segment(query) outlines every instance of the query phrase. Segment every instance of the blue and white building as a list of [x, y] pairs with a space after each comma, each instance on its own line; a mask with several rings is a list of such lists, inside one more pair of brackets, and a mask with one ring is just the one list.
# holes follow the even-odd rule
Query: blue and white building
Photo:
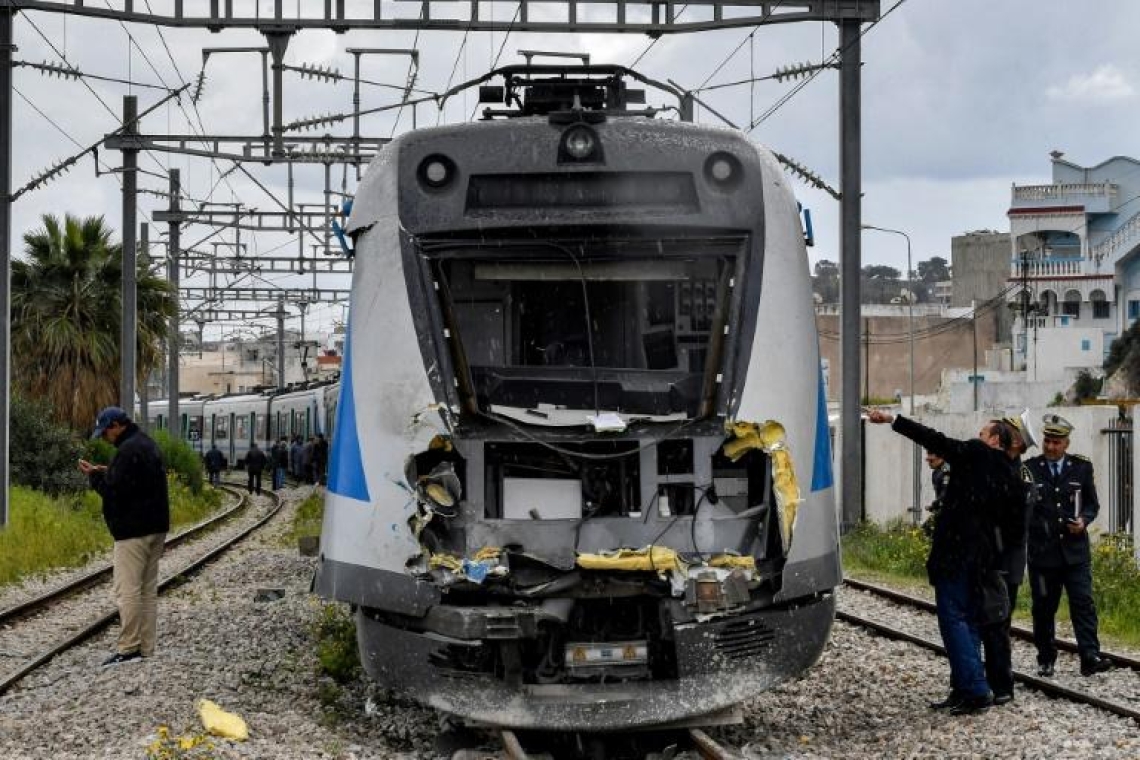
[[1028, 381], [1071, 381], [1081, 369], [1100, 369], [1113, 339], [1140, 317], [1140, 161], [1119, 155], [1089, 168], [1064, 160], [1062, 152], [1052, 152], [1052, 185], [1013, 185], [1009, 214], [1012, 249], [1006, 298], [1014, 308], [1028, 302], [1028, 317], [1018, 310], [1012, 334], [1015, 368], [1026, 370]]

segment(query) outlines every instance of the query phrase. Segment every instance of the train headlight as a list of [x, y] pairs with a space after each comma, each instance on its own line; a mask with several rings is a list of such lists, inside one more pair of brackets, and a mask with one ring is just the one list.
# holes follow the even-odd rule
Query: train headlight
[[601, 144], [597, 134], [593, 129], [581, 124], [577, 124], [564, 131], [561, 141], [559, 154], [559, 162], [601, 162], [603, 158]]
[[726, 152], [718, 152], [709, 156], [705, 163], [704, 172], [707, 180], [716, 187], [727, 190], [733, 189], [739, 185], [743, 178], [743, 168], [739, 160], [731, 154]]
[[417, 171], [420, 182], [426, 187], [433, 190], [437, 190], [449, 185], [457, 173], [455, 163], [448, 157], [438, 154], [433, 154], [422, 160]]

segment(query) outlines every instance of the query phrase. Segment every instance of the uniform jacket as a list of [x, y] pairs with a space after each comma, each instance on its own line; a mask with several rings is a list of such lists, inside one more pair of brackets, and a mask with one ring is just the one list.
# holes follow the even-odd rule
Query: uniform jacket
[[1048, 462], [1043, 455], [1032, 458], [1027, 463], [1034, 477], [1038, 499], [1029, 522], [1028, 543], [1028, 561], [1030, 566], [1055, 567], [1087, 563], [1091, 561], [1088, 530], [1074, 536], [1067, 530], [1067, 520], [1078, 515], [1082, 517], [1087, 527], [1094, 521], [1100, 509], [1094, 482], [1093, 464], [1081, 455], [1065, 454], [1060, 475], [1055, 477]]
[[129, 424], [114, 444], [118, 452], [106, 470], [96, 471], [89, 476], [90, 484], [102, 497], [104, 518], [115, 541], [169, 532], [169, 500], [165, 466], [156, 443], [133, 423]]
[[935, 523], [927, 565], [928, 578], [932, 584], [960, 578], [964, 572], [975, 578], [995, 567], [1001, 544], [1001, 530], [1008, 517], [1017, 513], [1008, 507], [1015, 502], [1024, 503], [1023, 491], [1013, 463], [1004, 452], [990, 447], [978, 439], [957, 440], [902, 416], [896, 416], [892, 426], [895, 431], [945, 459], [952, 469]]
[[1007, 530], [1002, 534], [1003, 543], [999, 551], [1000, 557], [999, 566], [1008, 581], [1015, 584], [1020, 584], [1024, 578], [1027, 559], [1027, 537], [1028, 523], [1036, 497], [1033, 474], [1028, 465], [1019, 458], [1013, 462], [1013, 466], [1023, 486], [1019, 501], [1015, 500], [1010, 506], [1016, 511], [1012, 516]]

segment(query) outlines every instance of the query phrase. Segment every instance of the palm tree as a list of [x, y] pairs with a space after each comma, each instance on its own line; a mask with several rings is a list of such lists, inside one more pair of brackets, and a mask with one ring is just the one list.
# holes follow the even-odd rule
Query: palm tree
[[[12, 341], [14, 385], [25, 397], [42, 399], [50, 405], [57, 419], [79, 430], [90, 428], [100, 408], [117, 402], [120, 359], [121, 245], [112, 243], [111, 232], [101, 215], [82, 219], [66, 214], [62, 226], [56, 215], [43, 216], [43, 228], [24, 235], [25, 260], [12, 263]], [[167, 333], [167, 322], [177, 303], [169, 283], [156, 275], [156, 267], [145, 256], [139, 257], [137, 280], [138, 310], [137, 369], [141, 384], [161, 359], [161, 348]]]

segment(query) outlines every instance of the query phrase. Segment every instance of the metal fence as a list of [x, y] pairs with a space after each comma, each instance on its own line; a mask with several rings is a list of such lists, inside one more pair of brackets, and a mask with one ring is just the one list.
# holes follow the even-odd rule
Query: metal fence
[[1110, 532], [1131, 532], [1133, 528], [1133, 424], [1130, 416], [1111, 420], [1108, 427], [1102, 429], [1102, 434], [1108, 436], [1108, 467], [1104, 477], [1098, 479], [1098, 494], [1101, 506], [1101, 514], [1106, 520], [1104, 527]]

